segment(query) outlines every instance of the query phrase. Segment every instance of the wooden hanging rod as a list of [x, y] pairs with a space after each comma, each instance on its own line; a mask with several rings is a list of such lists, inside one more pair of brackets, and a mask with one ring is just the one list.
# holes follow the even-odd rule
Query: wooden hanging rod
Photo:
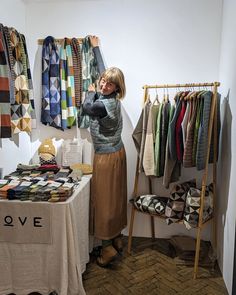
[[[64, 37], [63, 39], [61, 38], [58, 39], [54, 38], [55, 42], [59, 44], [60, 44], [64, 41]], [[37, 41], [38, 45], [43, 45], [44, 39], [38, 39]], [[78, 42], [81, 43], [84, 38], [77, 38]], [[73, 38], [66, 38], [70, 40]]]
[[220, 86], [220, 82], [214, 82], [212, 83], [195, 83], [179, 84], [171, 84], [155, 85], [145, 85], [144, 84], [143, 89], [158, 88], [173, 88], [190, 87], [199, 87], [216, 86]]

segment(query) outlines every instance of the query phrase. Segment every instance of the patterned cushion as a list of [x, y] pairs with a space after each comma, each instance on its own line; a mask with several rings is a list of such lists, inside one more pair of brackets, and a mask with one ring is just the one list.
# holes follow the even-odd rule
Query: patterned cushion
[[172, 191], [172, 192], [168, 200], [165, 211], [166, 219], [167, 224], [169, 224], [177, 222], [183, 219], [183, 215], [187, 193], [191, 186], [192, 187], [196, 187], [196, 182], [193, 180], [179, 184], [176, 185]]
[[[201, 190], [194, 188], [190, 188], [187, 195], [186, 202], [183, 219], [184, 219], [184, 223], [187, 229], [196, 228], [198, 225], [199, 218], [200, 202], [201, 194]], [[213, 204], [212, 185], [210, 185], [206, 187], [205, 197], [204, 199], [203, 218], [203, 222], [207, 221], [212, 216], [213, 210]]]
[[134, 202], [135, 207], [139, 210], [143, 212], [146, 212], [152, 214], [156, 214], [160, 215], [164, 213], [165, 211], [165, 207], [167, 202], [167, 198], [166, 197], [162, 197], [155, 195], [150, 195], [146, 194], [148, 195], [142, 195], [135, 199]]
[[212, 183], [206, 187], [205, 197], [204, 202], [203, 219], [203, 222], [205, 222], [212, 217], [213, 211], [213, 185]]

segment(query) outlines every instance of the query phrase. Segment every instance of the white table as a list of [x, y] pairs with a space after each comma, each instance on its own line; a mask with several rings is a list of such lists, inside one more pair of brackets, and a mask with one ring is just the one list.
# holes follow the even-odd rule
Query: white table
[[[48, 295], [51, 291], [55, 290], [60, 295], [76, 295], [85, 294], [82, 282], [82, 275], [89, 260], [89, 207], [90, 185], [90, 176], [85, 176], [74, 193], [66, 202], [57, 203], [39, 202], [41, 203], [1, 200], [0, 204], [1, 207], [14, 206], [28, 206], [32, 212], [39, 204], [50, 210], [51, 238], [51, 243], [24, 243], [0, 242], [0, 295], [5, 295], [11, 293], [18, 295], [25, 295], [31, 292], [38, 292], [44, 295]], [[24, 220], [22, 217], [22, 224]]]

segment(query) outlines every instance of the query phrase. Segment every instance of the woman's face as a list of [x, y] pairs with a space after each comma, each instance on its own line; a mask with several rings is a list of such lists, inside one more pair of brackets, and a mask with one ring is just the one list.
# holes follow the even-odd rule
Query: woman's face
[[101, 93], [104, 95], [108, 95], [116, 91], [117, 89], [116, 84], [115, 84], [111, 82], [106, 81], [103, 77], [100, 81], [100, 85], [99, 83]]

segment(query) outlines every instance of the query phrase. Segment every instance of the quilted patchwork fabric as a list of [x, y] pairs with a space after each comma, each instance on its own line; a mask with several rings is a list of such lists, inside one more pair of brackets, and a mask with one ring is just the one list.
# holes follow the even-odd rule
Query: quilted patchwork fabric
[[198, 189], [194, 188], [190, 188], [190, 189], [188, 192], [186, 200], [186, 204], [184, 214], [184, 223], [187, 229], [194, 228], [192, 227], [197, 227], [199, 218], [200, 201], [201, 191]]
[[[200, 202], [201, 194], [201, 190], [194, 188], [190, 188], [187, 195], [186, 202], [183, 219], [184, 219], [184, 223], [187, 229], [196, 228], [198, 225], [199, 218]], [[213, 210], [213, 200], [212, 189], [212, 185], [210, 185], [206, 187], [205, 197], [204, 199], [203, 218], [203, 222], [207, 221], [212, 216]]]
[[157, 214], [159, 215], [164, 214], [167, 201], [167, 198], [165, 197], [161, 197], [156, 195], [152, 195], [146, 194], [148, 195], [142, 195], [137, 198], [134, 202], [135, 207], [140, 211], [145, 212], [152, 214]]
[[183, 214], [185, 206], [186, 199], [187, 193], [191, 186], [192, 187], [196, 187], [196, 182], [193, 180], [179, 184], [176, 185], [172, 191], [172, 192], [168, 200], [165, 211], [166, 219], [167, 224], [175, 223], [178, 222], [183, 219]]
[[186, 197], [187, 193], [186, 192], [183, 188], [179, 187], [178, 187], [176, 191], [172, 193], [168, 200], [165, 211], [166, 219], [167, 224], [169, 224], [177, 222], [181, 220], [182, 220]]

